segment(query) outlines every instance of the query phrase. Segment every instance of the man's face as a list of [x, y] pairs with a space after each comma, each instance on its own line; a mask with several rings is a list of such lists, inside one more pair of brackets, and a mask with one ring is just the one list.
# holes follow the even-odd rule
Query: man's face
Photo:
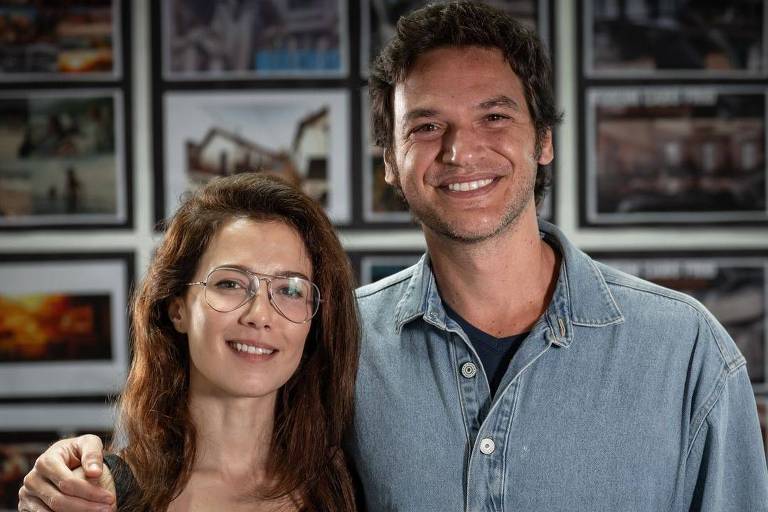
[[394, 147], [386, 156], [386, 179], [389, 184], [400, 188], [414, 215], [422, 224], [425, 231], [449, 239], [467, 242], [482, 241], [503, 232], [527, 212], [535, 218], [534, 187], [537, 164], [549, 164], [553, 157], [550, 132], [543, 138], [537, 155], [534, 127], [527, 106], [522, 84], [499, 50], [475, 47], [433, 49], [419, 57], [404, 81], [396, 85], [394, 93]]

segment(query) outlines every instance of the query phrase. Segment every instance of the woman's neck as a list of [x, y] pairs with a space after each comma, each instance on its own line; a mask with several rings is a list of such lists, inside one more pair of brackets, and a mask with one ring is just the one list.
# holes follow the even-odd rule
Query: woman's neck
[[190, 412], [196, 428], [196, 456], [192, 470], [196, 472], [218, 475], [226, 480], [248, 478], [254, 479], [254, 484], [262, 483], [269, 477], [266, 473], [270, 454], [271, 443], [274, 426], [276, 394], [257, 398], [228, 397], [192, 391], [190, 398]]

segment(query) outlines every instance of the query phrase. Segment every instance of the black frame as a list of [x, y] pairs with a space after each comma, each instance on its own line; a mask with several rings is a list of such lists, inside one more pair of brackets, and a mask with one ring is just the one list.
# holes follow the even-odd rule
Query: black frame
[[[718, 76], [710, 74], [693, 73], [678, 75], [668, 74], [655, 78], [650, 73], [641, 76], [629, 75], [603, 75], [595, 76], [587, 73], [586, 64], [586, 52], [587, 30], [592, 26], [587, 21], [589, 0], [577, 0], [577, 35], [578, 53], [577, 71], [578, 123], [579, 127], [577, 147], [581, 148], [578, 155], [579, 203], [579, 227], [600, 227], [608, 230], [630, 226], [659, 228], [686, 226], [700, 229], [718, 226], [768, 226], [768, 204], [765, 219], [734, 220], [730, 218], [706, 218], [699, 220], [669, 218], [648, 220], [640, 218], [625, 222], [607, 222], [590, 218], [588, 199], [589, 190], [588, 176], [589, 154], [589, 118], [588, 91], [602, 87], [619, 89], [624, 88], [664, 87], [676, 88], [683, 91], [691, 87], [712, 87], [719, 88], [743, 86], [748, 87], [752, 86], [765, 88], [768, 84], [768, 69], [764, 69], [764, 73], [757, 77], [732, 74]], [[763, 15], [768, 17], [768, 2], [763, 0]], [[768, 144], [765, 144], [763, 158], [767, 161]], [[695, 211], [691, 215], [695, 217]], [[768, 173], [768, 162], [766, 167]]]

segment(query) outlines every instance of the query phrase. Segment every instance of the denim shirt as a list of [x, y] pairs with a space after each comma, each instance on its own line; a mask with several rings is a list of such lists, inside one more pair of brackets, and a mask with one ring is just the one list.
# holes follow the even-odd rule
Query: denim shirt
[[552, 301], [510, 363], [496, 395], [492, 397], [481, 362], [463, 330], [446, 315], [426, 255], [417, 265], [357, 291], [363, 331], [354, 425], [349, 445], [369, 511], [451, 512], [456, 511], [768, 511], [768, 475], [754, 397], [742, 355], [719, 323], [695, 299], [628, 275], [594, 261], [573, 246], [555, 226], [541, 222], [542, 237], [562, 254], [562, 261]]

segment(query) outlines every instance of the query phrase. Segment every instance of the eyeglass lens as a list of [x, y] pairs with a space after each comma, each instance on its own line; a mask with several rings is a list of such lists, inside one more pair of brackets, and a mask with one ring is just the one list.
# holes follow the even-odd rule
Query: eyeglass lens
[[[205, 288], [206, 300], [213, 309], [222, 312], [234, 311], [257, 294], [260, 284], [259, 280], [242, 271], [235, 269], [216, 269], [209, 274]], [[268, 281], [271, 288], [271, 303], [281, 314], [291, 321], [299, 323], [304, 322], [313, 317], [317, 309], [318, 304], [316, 288], [311, 282], [299, 277], [269, 277]]]

